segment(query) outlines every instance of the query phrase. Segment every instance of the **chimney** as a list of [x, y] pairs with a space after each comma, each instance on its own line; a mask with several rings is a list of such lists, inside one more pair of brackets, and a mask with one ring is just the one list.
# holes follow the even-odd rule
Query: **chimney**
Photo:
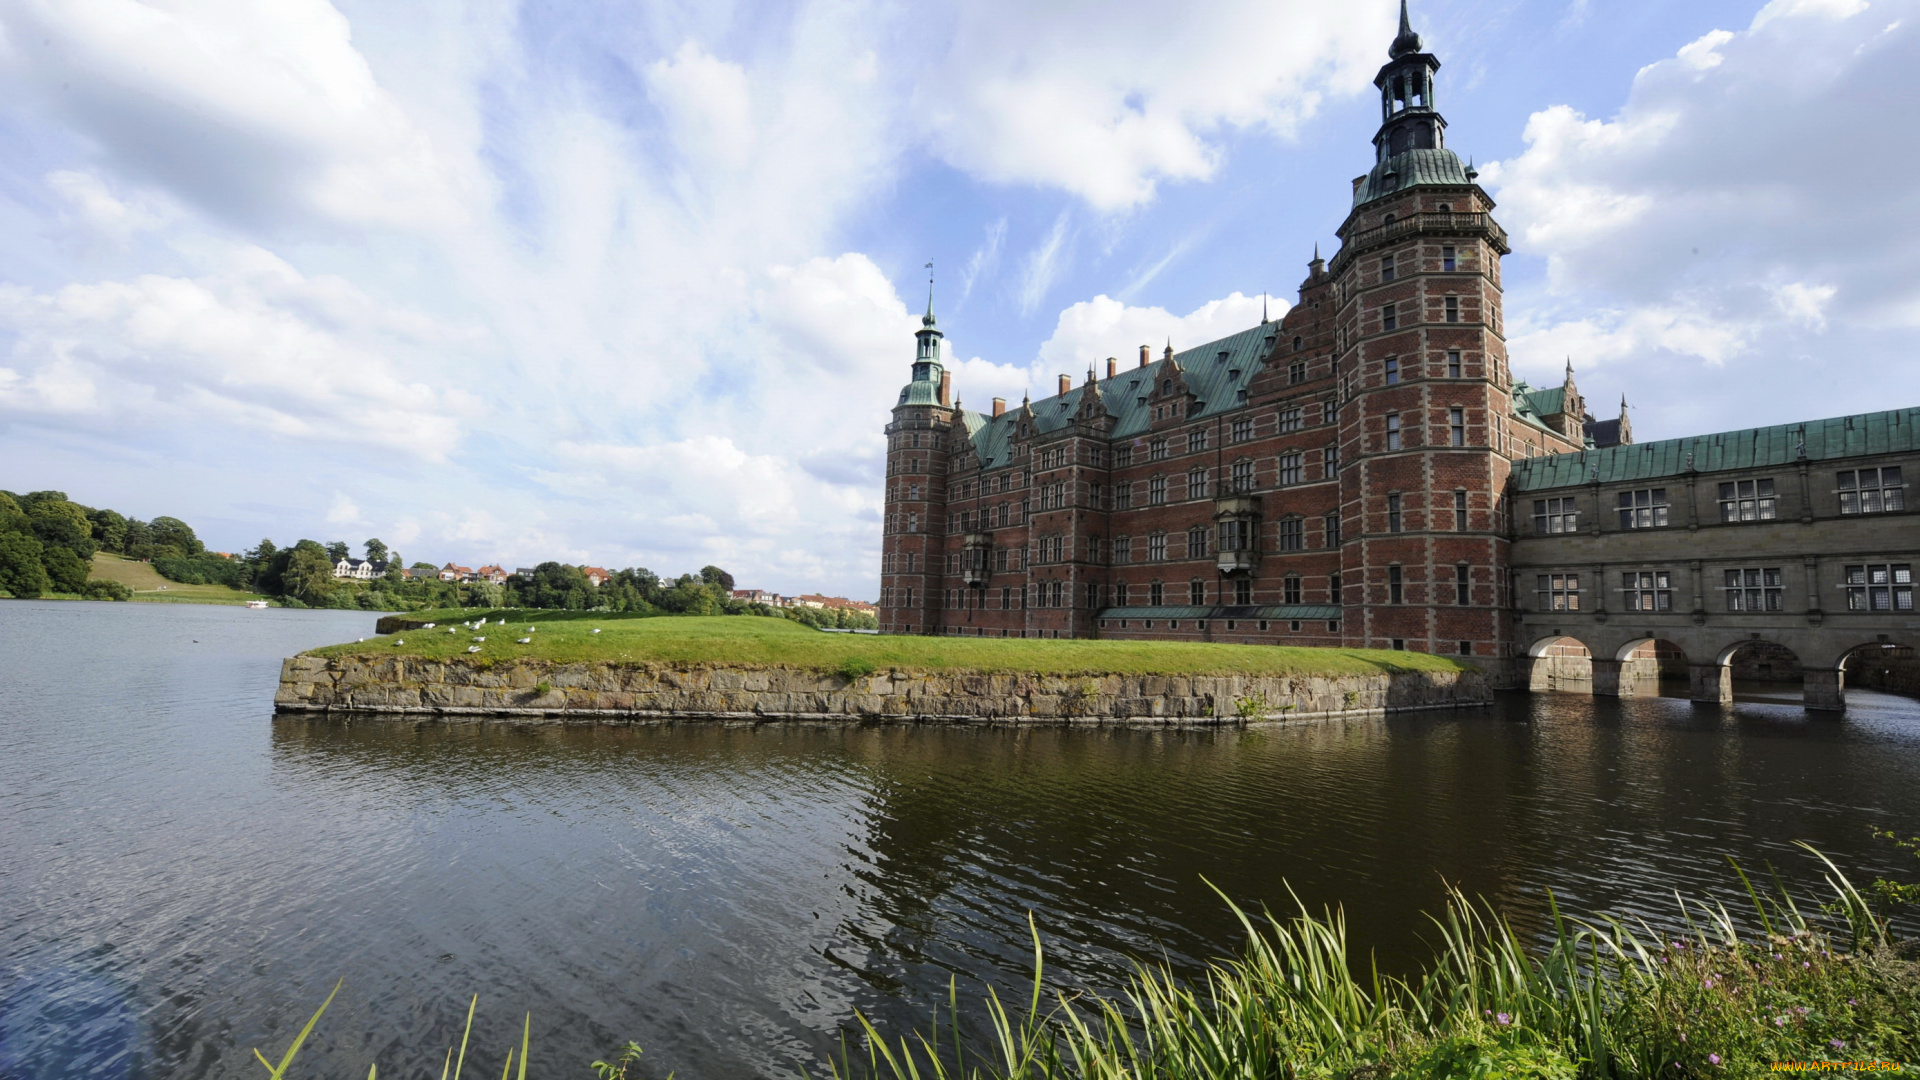
[[1111, 357], [1106, 360], [1107, 366], [1107, 378], [1111, 379], [1117, 377], [1117, 359]]
[[1058, 392], [1061, 396], [1067, 394], [1071, 389], [1071, 383], [1070, 376], [1061, 373], [1058, 377]]
[[1150, 347], [1144, 344], [1140, 346], [1139, 361], [1139, 367], [1145, 367], [1149, 363], [1150, 353]]
[[950, 403], [951, 380], [951, 372], [943, 370], [939, 395], [939, 402], [943, 407]]
[[997, 397], [992, 399], [992, 416], [997, 418], [1003, 415], [1006, 410], [1006, 399]]
[[1365, 174], [1354, 178], [1352, 182], [1352, 189], [1353, 193], [1357, 194], [1367, 178]]

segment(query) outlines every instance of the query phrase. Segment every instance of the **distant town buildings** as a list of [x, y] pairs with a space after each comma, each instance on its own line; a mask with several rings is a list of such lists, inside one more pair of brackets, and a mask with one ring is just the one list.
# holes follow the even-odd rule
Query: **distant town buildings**
[[384, 576], [387, 571], [387, 563], [360, 559], [344, 558], [335, 563], [333, 569], [333, 577], [337, 579], [368, 580]]

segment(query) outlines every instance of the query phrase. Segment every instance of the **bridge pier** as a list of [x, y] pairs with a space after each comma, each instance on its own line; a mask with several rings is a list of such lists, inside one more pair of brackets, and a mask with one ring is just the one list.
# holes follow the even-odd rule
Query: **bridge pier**
[[1620, 697], [1633, 696], [1633, 687], [1630, 679], [1623, 679], [1623, 669], [1627, 666], [1625, 661], [1596, 659], [1592, 660], [1592, 695], [1597, 696]]
[[1804, 707], [1810, 711], [1840, 712], [1845, 709], [1844, 694], [1845, 677], [1843, 668], [1817, 669], [1809, 667], [1803, 669], [1803, 695]]
[[1730, 666], [1717, 663], [1689, 663], [1690, 698], [1695, 702], [1727, 705], [1733, 701], [1731, 670]]

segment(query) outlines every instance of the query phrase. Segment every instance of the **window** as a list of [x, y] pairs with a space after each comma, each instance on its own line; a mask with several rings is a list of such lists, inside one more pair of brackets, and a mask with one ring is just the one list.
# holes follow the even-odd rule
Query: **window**
[[1254, 549], [1253, 521], [1244, 519], [1230, 519], [1219, 524], [1219, 551], [1226, 552], [1249, 551]]
[[1288, 366], [1288, 379], [1289, 385], [1297, 385], [1307, 380], [1307, 364], [1303, 361], [1295, 361]]
[[1155, 461], [1162, 460], [1168, 457], [1168, 441], [1164, 438], [1157, 438], [1151, 441], [1149, 451], [1149, 459]]
[[1457, 564], [1455, 570], [1455, 603], [1461, 606], [1468, 606], [1471, 601], [1471, 590], [1470, 567], [1465, 564]]
[[1724, 589], [1728, 611], [1783, 611], [1782, 571], [1776, 568], [1755, 569], [1731, 569], [1724, 572]]
[[1149, 584], [1149, 605], [1154, 607], [1163, 606], [1164, 600], [1164, 588], [1162, 582], [1155, 581]]
[[1188, 471], [1187, 478], [1187, 498], [1206, 498], [1206, 483], [1207, 471], [1201, 467]]
[[1115, 606], [1126, 607], [1128, 596], [1128, 587], [1126, 583], [1119, 583], [1113, 586], [1113, 599]]
[[1326, 515], [1323, 519], [1323, 528], [1326, 548], [1337, 548], [1342, 542], [1342, 531], [1340, 514], [1336, 511]]
[[1848, 611], [1914, 611], [1911, 564], [1864, 564], [1845, 567]]
[[1449, 445], [1455, 447], [1464, 447], [1466, 443], [1466, 427], [1463, 408], [1456, 407], [1449, 410]]
[[1172, 379], [1164, 379], [1162, 385], [1161, 390], [1162, 394], [1171, 394], [1173, 390]]
[[1462, 377], [1462, 366], [1461, 353], [1457, 350], [1449, 350], [1447, 354], [1447, 377], [1456, 379]]
[[1621, 529], [1664, 527], [1669, 523], [1666, 489], [1659, 488], [1619, 493], [1618, 501]]
[[1401, 449], [1401, 417], [1397, 414], [1388, 414], [1385, 420], [1386, 426], [1386, 450], [1393, 451]]
[[1380, 280], [1385, 283], [1395, 279], [1395, 256], [1387, 255], [1381, 259], [1380, 270]]
[[1464, 532], [1468, 530], [1468, 499], [1467, 492], [1463, 490], [1456, 490], [1453, 497], [1454, 527], [1455, 531]]
[[1899, 466], [1838, 472], [1837, 476], [1841, 514], [1896, 512], [1904, 509], [1902, 474]]
[[1534, 527], [1536, 534], [1548, 534], [1571, 533], [1577, 531], [1578, 512], [1573, 497], [1534, 500]]
[[1330, 444], [1323, 449], [1323, 478], [1332, 479], [1337, 476], [1339, 468], [1339, 448], [1337, 444]]
[[1187, 556], [1191, 559], [1198, 559], [1207, 557], [1210, 532], [1206, 526], [1196, 526], [1189, 529], [1187, 535]]
[[1114, 467], [1119, 468], [1129, 467], [1132, 463], [1132, 446], [1123, 445], [1114, 449]]
[[1243, 606], [1250, 605], [1252, 601], [1252, 593], [1251, 580], [1246, 578], [1239, 578], [1234, 580], [1234, 604]]
[[1166, 560], [1167, 554], [1167, 536], [1163, 533], [1154, 533], [1149, 537], [1148, 554], [1150, 562], [1162, 562]]
[[1395, 305], [1389, 304], [1381, 308], [1382, 329], [1386, 331], [1392, 331], [1397, 329], [1397, 309]]
[[1395, 358], [1389, 358], [1384, 361], [1384, 380], [1387, 385], [1396, 385], [1400, 380], [1399, 361]]
[[1167, 482], [1165, 476], [1159, 476], [1149, 479], [1148, 505], [1160, 505], [1165, 503], [1166, 497]]
[[1188, 436], [1187, 445], [1189, 452], [1205, 451], [1208, 447], [1209, 435], [1208, 429], [1202, 428], [1191, 432]]
[[1206, 584], [1204, 580], [1196, 578], [1190, 581], [1188, 600], [1191, 606], [1204, 606], [1206, 602]]
[[1302, 453], [1293, 451], [1281, 455], [1279, 459], [1279, 483], [1284, 485], [1301, 483], [1303, 478]]
[[1738, 522], [1776, 519], [1776, 505], [1773, 479], [1760, 479], [1719, 484], [1721, 522]]
[[1388, 566], [1388, 581], [1389, 603], [1397, 605], [1403, 603], [1403, 590], [1402, 569], [1399, 565]]
[[909, 500], [919, 500], [919, 484], [909, 485]]
[[1235, 493], [1247, 493], [1252, 491], [1254, 487], [1254, 469], [1252, 461], [1238, 461], [1232, 465], [1232, 488]]
[[1300, 407], [1290, 407], [1281, 410], [1278, 415], [1278, 430], [1282, 433], [1296, 432], [1303, 428], [1303, 413]]
[[1452, 246], [1443, 246], [1442, 251], [1442, 270], [1446, 272], [1453, 272], [1457, 269], [1456, 248]]
[[1252, 417], [1234, 419], [1231, 428], [1231, 438], [1233, 442], [1244, 442], [1252, 439], [1254, 430]]
[[1330, 604], [1342, 604], [1342, 576], [1339, 572], [1335, 572], [1330, 575], [1329, 582], [1329, 592]]
[[1112, 543], [1114, 565], [1124, 565], [1131, 562], [1131, 537], [1122, 536], [1114, 539]]
[[1132, 493], [1133, 487], [1131, 482], [1122, 482], [1114, 485], [1113, 492], [1115, 510], [1127, 510], [1132, 508]]
[[1402, 531], [1402, 518], [1401, 495], [1397, 493], [1387, 494], [1387, 512], [1388, 518], [1387, 531], [1391, 533], [1398, 533]]
[[1445, 321], [1449, 323], [1459, 323], [1459, 302], [1457, 297], [1447, 296], [1444, 301]]
[[1302, 591], [1301, 578], [1297, 575], [1289, 574], [1283, 580], [1283, 603], [1293, 605], [1302, 604]]
[[1538, 609], [1544, 611], [1581, 611], [1580, 592], [1580, 579], [1578, 574], [1537, 574]]
[[1298, 551], [1304, 549], [1304, 519], [1296, 517], [1279, 521], [1278, 545], [1280, 551]]
[[1671, 573], [1666, 571], [1623, 572], [1622, 583], [1623, 604], [1627, 610], [1642, 611], [1672, 611], [1672, 596]]
[[1294, 352], [1298, 352], [1303, 349], [1304, 343], [1302, 336], [1297, 335], [1293, 338], [1292, 347]]

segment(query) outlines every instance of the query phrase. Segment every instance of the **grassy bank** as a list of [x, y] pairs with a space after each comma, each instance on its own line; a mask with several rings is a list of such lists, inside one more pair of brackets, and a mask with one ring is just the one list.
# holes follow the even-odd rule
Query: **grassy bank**
[[[1766, 896], [1748, 887], [1749, 906], [1739, 918], [1716, 904], [1681, 904], [1669, 932], [1607, 918], [1579, 921], [1558, 914], [1543, 941], [1524, 941], [1492, 907], [1456, 895], [1431, 926], [1435, 954], [1425, 969], [1405, 979], [1382, 975], [1350, 952], [1342, 914], [1242, 917], [1248, 939], [1237, 958], [1218, 960], [1198, 985], [1179, 981], [1161, 966], [1138, 962], [1128, 988], [1115, 996], [1048, 994], [1038, 932], [1032, 995], [1010, 1006], [991, 996], [983, 1005], [993, 1033], [984, 1045], [968, 1046], [936, 1009], [933, 1026], [922, 1032], [883, 1032], [858, 1015], [848, 1025], [847, 1049], [829, 1066], [833, 1077], [903, 1080], [1650, 1080], [1657, 1078], [1753, 1078], [1779, 1071], [1774, 1062], [1814, 1066], [1793, 1071], [1844, 1071], [1820, 1063], [1900, 1062], [1911, 1075], [1920, 1056], [1920, 964], [1913, 941], [1895, 940], [1868, 901], [1829, 863], [1824, 897], [1796, 900], [1782, 884]], [[525, 1024], [473, 1055], [474, 1062], [527, 1068]], [[613, 1064], [593, 1064], [601, 1077], [626, 1076], [639, 1048], [630, 1043]], [[282, 1077], [315, 1024], [311, 1020], [271, 1075]], [[464, 1033], [457, 1044], [464, 1064], [470, 1043]], [[578, 1074], [578, 1063], [565, 1062], [561, 1074]]]
[[134, 601], [236, 605], [267, 597], [215, 584], [192, 585], [169, 581], [158, 574], [149, 563], [106, 552], [100, 552], [93, 555], [89, 577], [122, 583], [134, 589]]
[[557, 662], [676, 663], [789, 667], [860, 673], [889, 670], [1059, 674], [1161, 674], [1362, 675], [1417, 670], [1452, 671], [1460, 666], [1449, 658], [1409, 652], [1192, 643], [887, 636], [819, 632], [785, 619], [748, 616], [702, 617], [626, 617], [601, 613], [523, 611], [489, 613], [485, 629], [467, 629], [476, 614], [450, 611], [451, 625], [423, 614], [413, 617], [438, 623], [433, 630], [417, 629], [314, 650], [311, 656], [405, 655], [429, 658], [471, 657], [482, 663], [528, 658]]

